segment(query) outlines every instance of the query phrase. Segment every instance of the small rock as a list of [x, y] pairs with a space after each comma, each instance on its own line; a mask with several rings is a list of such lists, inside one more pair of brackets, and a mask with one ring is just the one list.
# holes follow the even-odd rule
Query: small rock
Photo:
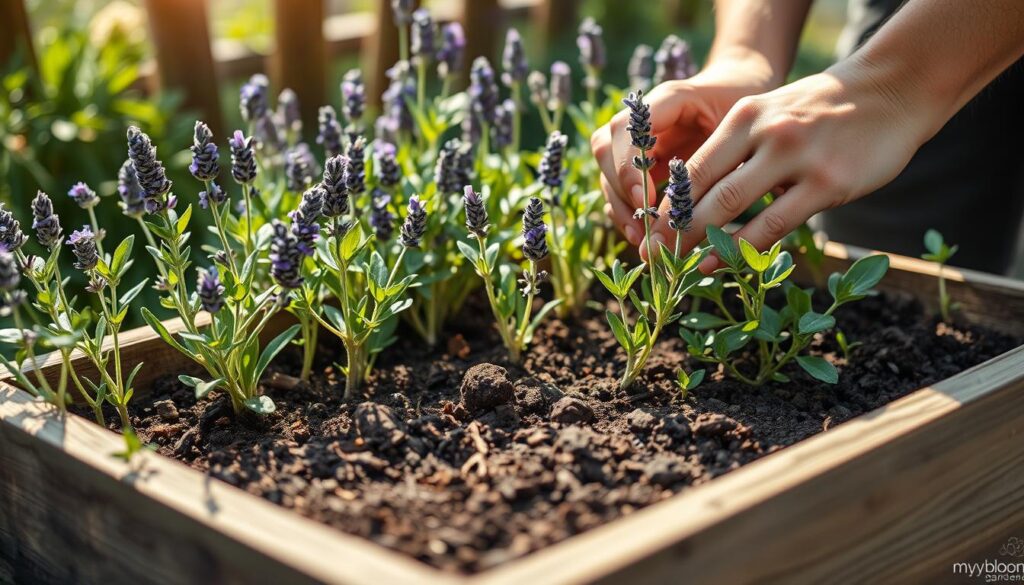
[[514, 397], [514, 387], [506, 369], [493, 364], [485, 363], [474, 366], [467, 371], [463, 378], [461, 389], [462, 404], [471, 414], [492, 409], [500, 405], [511, 403]]
[[175, 404], [169, 400], [162, 400], [154, 403], [154, 406], [159, 417], [166, 422], [175, 422], [179, 420], [180, 416]]
[[694, 426], [694, 430], [697, 434], [711, 437], [723, 435], [737, 428], [738, 425], [736, 421], [720, 414], [706, 413], [699, 416], [695, 422]]
[[557, 422], [565, 424], [584, 423], [590, 422], [594, 417], [594, 411], [584, 400], [570, 396], [565, 396], [554, 404], [551, 411], [550, 417], [553, 422]]
[[685, 479], [688, 475], [687, 470], [674, 458], [664, 455], [653, 457], [647, 464], [644, 470], [649, 480], [652, 484], [659, 485], [663, 487], [669, 487]]
[[626, 420], [630, 427], [635, 431], [640, 431], [644, 432], [652, 430], [658, 421], [653, 414], [638, 408], [627, 415]]

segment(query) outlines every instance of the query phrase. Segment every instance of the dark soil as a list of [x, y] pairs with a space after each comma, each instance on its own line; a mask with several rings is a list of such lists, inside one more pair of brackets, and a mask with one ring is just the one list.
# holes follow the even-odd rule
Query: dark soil
[[[831, 337], [817, 339], [811, 349], [839, 366], [842, 380], [834, 387], [817, 382], [793, 365], [784, 369], [793, 381], [752, 388], [709, 371], [706, 381], [684, 401], [674, 383], [675, 371], [688, 358], [673, 328], [660, 341], [639, 384], [628, 394], [616, 387], [623, 358], [602, 317], [596, 312], [572, 325], [552, 319], [542, 326], [522, 368], [509, 365], [482, 305], [463, 312], [470, 316], [438, 350], [432, 352], [410, 333], [381, 357], [368, 402], [347, 403], [340, 400], [343, 384], [331, 359], [341, 359], [337, 348], [324, 339], [318, 376], [311, 385], [288, 390], [266, 387], [279, 408], [259, 431], [236, 421], [224, 396], [199, 403], [173, 376], [158, 384], [150, 398], [137, 398], [133, 414], [140, 436], [159, 450], [215, 477], [309, 517], [399, 551], [448, 571], [475, 572], [511, 560], [665, 499], [1011, 349], [1020, 341], [982, 329], [939, 324], [908, 297], [878, 296], [838, 311], [839, 326], [853, 340], [863, 342], [845, 362]], [[298, 353], [284, 356], [274, 367], [279, 373], [297, 374]]]

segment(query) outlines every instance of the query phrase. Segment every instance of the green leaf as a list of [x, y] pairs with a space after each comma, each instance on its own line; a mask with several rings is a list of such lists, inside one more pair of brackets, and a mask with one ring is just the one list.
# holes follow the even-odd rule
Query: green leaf
[[264, 349], [256, 365], [251, 378], [253, 383], [258, 382], [265, 370], [276, 355], [296, 336], [300, 329], [300, 325], [296, 324], [291, 327], [280, 334], [269, 343]]
[[855, 262], [840, 279], [838, 289], [841, 296], [861, 296], [867, 294], [883, 278], [889, 267], [889, 259], [887, 255], [879, 254], [861, 258]]
[[785, 281], [793, 271], [795, 266], [791, 255], [787, 250], [779, 253], [775, 259], [769, 266], [765, 272], [764, 277], [766, 287], [773, 287], [778, 285]]
[[178, 219], [176, 225], [176, 235], [179, 236], [183, 235], [188, 228], [189, 223], [191, 218], [193, 209], [190, 204], [185, 211]]
[[147, 308], [144, 306], [141, 310], [142, 317], [153, 330], [160, 336], [162, 340], [180, 352], [190, 357], [195, 358], [195, 354], [186, 350], [169, 332], [160, 320]]
[[247, 408], [256, 413], [262, 415], [272, 414], [276, 409], [276, 405], [274, 403], [269, 397], [262, 395], [246, 399], [243, 403]]
[[612, 278], [605, 273], [593, 267], [591, 271], [612, 296], [619, 298], [623, 297], [624, 293], [612, 279]]
[[786, 292], [787, 300], [787, 304], [794, 316], [799, 316], [809, 312], [812, 310], [810, 293], [800, 287], [792, 286]]
[[801, 335], [807, 335], [831, 329], [835, 324], [835, 318], [830, 315], [826, 315], [813, 312], [809, 312], [801, 316], [798, 325], [798, 330]]
[[120, 278], [123, 272], [126, 268], [126, 262], [130, 259], [134, 241], [134, 235], [130, 235], [120, 242], [113, 255], [110, 268], [115, 278]]
[[713, 225], [708, 225], [706, 229], [707, 237], [709, 241], [720, 258], [731, 268], [738, 270], [742, 268], [742, 257], [732, 237], [720, 228]]
[[457, 241], [457, 247], [472, 265], [477, 265], [479, 260], [479, 252], [476, 248], [465, 242], [461, 241]]
[[825, 383], [834, 384], [838, 382], [838, 372], [832, 364], [820, 357], [814, 356], [797, 356], [796, 360], [800, 367], [813, 377]]
[[712, 314], [701, 312], [694, 312], [683, 317], [679, 323], [684, 326], [691, 329], [703, 330], [716, 328], [725, 326], [731, 324], [728, 320]]
[[764, 272], [768, 267], [770, 263], [770, 258], [766, 255], [762, 255], [754, 246], [744, 239], [740, 237], [739, 242], [739, 248], [743, 258], [751, 269], [759, 273]]
[[928, 229], [925, 234], [924, 239], [924, 246], [932, 255], [939, 256], [944, 246], [945, 246], [944, 239], [940, 232], [934, 229]]
[[610, 310], [606, 310], [606, 316], [613, 333], [620, 345], [625, 349], [627, 353], [632, 353], [632, 340], [625, 325], [619, 316]]
[[692, 374], [687, 374], [684, 370], [680, 369], [677, 373], [677, 384], [683, 392], [685, 394], [699, 386], [705, 376], [706, 370], [699, 370]]
[[363, 233], [361, 225], [357, 224], [348, 230], [342, 239], [340, 251], [342, 261], [347, 263], [352, 259], [362, 246], [363, 242]]

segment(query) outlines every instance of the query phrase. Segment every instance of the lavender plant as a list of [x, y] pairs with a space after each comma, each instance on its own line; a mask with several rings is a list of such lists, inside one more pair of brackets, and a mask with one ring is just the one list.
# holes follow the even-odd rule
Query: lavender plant
[[[256, 268], [261, 261], [269, 258], [275, 275], [282, 271], [272, 253], [266, 256], [258, 236], [251, 251], [238, 250], [225, 226], [237, 222], [226, 194], [214, 182], [219, 171], [217, 149], [205, 124], [197, 123], [190, 171], [204, 184], [198, 200], [212, 215], [219, 248], [209, 248], [211, 264], [190, 272], [193, 265], [188, 228], [194, 209], [190, 204], [180, 215], [164, 168], [148, 136], [135, 127], [128, 129], [128, 153], [143, 192], [149, 217], [143, 225], [151, 244], [146, 248], [155, 259], [162, 277], [159, 287], [163, 292], [162, 305], [177, 312], [185, 330], [175, 335], [147, 308], [142, 309], [143, 318], [165, 342], [193, 360], [205, 370], [208, 379], [180, 375], [181, 382], [193, 388], [198, 399], [215, 389], [226, 391], [236, 413], [248, 411], [266, 415], [276, 409], [273, 401], [259, 392], [260, 378], [270, 362], [298, 333], [299, 325], [290, 327], [261, 349], [260, 334], [284, 304], [292, 287], [288, 279], [276, 279], [276, 283], [260, 290], [256, 282]], [[232, 176], [246, 185], [255, 178], [250, 141], [244, 141], [238, 132], [231, 144], [233, 157]], [[196, 291], [189, 293], [188, 282], [197, 282]], [[202, 310], [209, 316], [208, 326], [199, 316]]]
[[[672, 250], [660, 243], [657, 256], [651, 241], [651, 223], [659, 219], [659, 213], [654, 206], [638, 208], [633, 218], [643, 222], [647, 262], [628, 270], [616, 259], [609, 270], [605, 272], [594, 269], [597, 277], [617, 301], [620, 313], [605, 312], [614, 335], [626, 353], [626, 365], [620, 385], [622, 389], [630, 388], [643, 369], [663, 328], [682, 317], [677, 308], [683, 298], [703, 280], [696, 268], [706, 254], [705, 250], [690, 251], [681, 256], [681, 233], [688, 229], [692, 215], [692, 202], [689, 178], [681, 161], [675, 159], [670, 166], [672, 171], [665, 196], [670, 200], [669, 225], [677, 234]], [[630, 111], [630, 121], [627, 127], [632, 145], [639, 151], [633, 159], [633, 165], [642, 175], [642, 185], [647, 193], [648, 171], [655, 162], [647, 155], [657, 141], [651, 134], [650, 109], [643, 101], [642, 90], [623, 100]], [[628, 313], [627, 296], [636, 314], [631, 317]], [[693, 388], [687, 377], [687, 390]], [[639, 281], [640, 293], [634, 288]]]
[[928, 261], [937, 263], [939, 267], [938, 276], [938, 292], [940, 315], [943, 321], [950, 322], [952, 311], [957, 310], [958, 304], [951, 301], [947, 291], [946, 282], [944, 272], [947, 263], [958, 250], [958, 245], [949, 246], [945, 241], [941, 233], [933, 229], [928, 229], [924, 237], [924, 245], [927, 251], [921, 258]]
[[[693, 293], [709, 300], [718, 308], [718, 314], [695, 312], [683, 317], [681, 331], [691, 357], [703, 362], [720, 364], [729, 375], [747, 384], [760, 385], [770, 381], [788, 382], [789, 377], [780, 370], [793, 360], [811, 376], [826, 383], [837, 383], [839, 372], [824, 358], [802, 354], [818, 334], [824, 334], [835, 328], [834, 311], [845, 304], [865, 298], [886, 273], [889, 263], [887, 255], [874, 255], [859, 259], [844, 273], [833, 273], [828, 280], [828, 289], [833, 301], [823, 313], [816, 312], [812, 305], [812, 292], [785, 282], [794, 269], [792, 257], [777, 243], [767, 252], [759, 252], [742, 237], [737, 243], [720, 228], [708, 226], [707, 236], [715, 252], [725, 265], [715, 273], [731, 282], [718, 281]], [[786, 293], [786, 306], [777, 310], [767, 305], [767, 292], [783, 286]], [[723, 301], [727, 287], [735, 290], [742, 307], [742, 314], [734, 314]], [[756, 346], [746, 355], [739, 352], [752, 343]]]
[[488, 244], [488, 233], [491, 228], [484, 198], [470, 186], [465, 186], [463, 197], [466, 227], [472, 239], [476, 240], [476, 246], [462, 241], [458, 242], [460, 250], [482, 279], [501, 339], [509, 353], [509, 359], [517, 364], [522, 362], [522, 353], [532, 340], [535, 329], [547, 314], [562, 301], [557, 299], [548, 302], [533, 316], [534, 299], [540, 290], [540, 286], [548, 277], [547, 272], [539, 269], [539, 263], [548, 257], [547, 227], [543, 219], [544, 212], [542, 200], [533, 198], [524, 212], [522, 224], [522, 254], [527, 266], [519, 275], [511, 263], [498, 261], [501, 248], [500, 240]]

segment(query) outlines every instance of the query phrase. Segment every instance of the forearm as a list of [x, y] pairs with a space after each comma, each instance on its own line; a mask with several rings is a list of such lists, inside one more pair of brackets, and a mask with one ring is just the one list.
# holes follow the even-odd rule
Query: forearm
[[803, 26], [812, 0], [784, 0], [775, 2], [768, 0], [715, 0], [716, 35], [708, 58], [708, 66], [741, 62], [756, 67], [764, 76], [765, 90], [777, 87], [783, 83], [792, 65]]
[[869, 83], [890, 102], [898, 113], [928, 117], [920, 127], [922, 143], [932, 136], [975, 95], [1024, 54], [1024, 4], [1017, 0], [988, 0], [984, 2], [964, 2], [960, 0], [911, 0], [862, 47], [848, 59], [830, 68], [838, 78]]

